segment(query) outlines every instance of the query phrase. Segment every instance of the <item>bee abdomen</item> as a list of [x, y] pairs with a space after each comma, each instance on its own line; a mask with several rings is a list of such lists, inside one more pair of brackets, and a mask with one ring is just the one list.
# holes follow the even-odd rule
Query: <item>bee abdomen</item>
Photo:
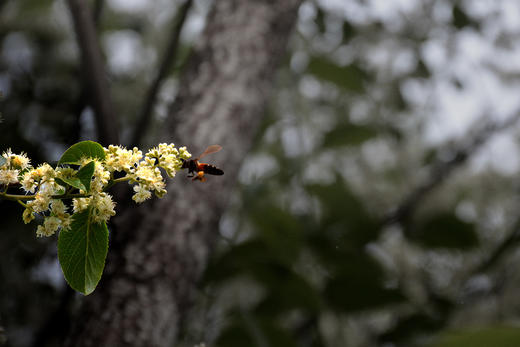
[[208, 174], [215, 175], [222, 175], [224, 174], [223, 170], [220, 169], [212, 165], [208, 165], [204, 168], [204, 172]]

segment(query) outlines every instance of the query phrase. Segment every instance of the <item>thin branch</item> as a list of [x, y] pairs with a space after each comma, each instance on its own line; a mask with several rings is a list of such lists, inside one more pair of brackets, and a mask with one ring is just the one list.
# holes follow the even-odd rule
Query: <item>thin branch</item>
[[[15, 201], [34, 200], [36, 197], [36, 195], [18, 195], [14, 194], [0, 193], [0, 199]], [[77, 198], [90, 197], [91, 195], [92, 194], [84, 193], [77, 193], [75, 194], [66, 194], [52, 195], [51, 198], [54, 199], [68, 199]]]
[[487, 271], [500, 261], [508, 252], [513, 246], [517, 245], [520, 241], [520, 219], [518, 219], [515, 224], [508, 236], [488, 255], [472, 272], [468, 279]]
[[109, 90], [100, 47], [96, 35], [96, 31], [93, 20], [93, 17], [85, 1], [79, 0], [67, 0], [72, 17], [82, 60], [82, 69], [86, 78], [89, 89], [91, 101], [95, 112], [95, 116], [100, 142], [105, 145], [119, 143], [117, 121], [110, 98]]
[[158, 93], [163, 82], [166, 77], [171, 66], [177, 58], [180, 40], [180, 36], [187, 14], [193, 3], [193, 0], [186, 0], [179, 10], [175, 17], [169, 42], [162, 58], [159, 69], [147, 93], [141, 109], [130, 141], [131, 145], [138, 146], [150, 123], [150, 120], [153, 113], [152, 111], [156, 101]]
[[421, 201], [435, 188], [442, 184], [452, 172], [467, 162], [469, 158], [488, 142], [491, 137], [517, 123], [520, 118], [520, 114], [516, 114], [501, 122], [497, 122], [491, 121], [487, 124], [478, 130], [476, 135], [467, 144], [462, 144], [457, 148], [453, 150], [453, 154], [451, 159], [447, 161], [439, 161], [434, 164], [432, 169], [428, 178], [409, 193], [396, 209], [384, 217], [382, 224], [386, 226], [398, 223], [403, 223], [411, 216]]
[[[5, 192], [0, 192], [0, 199], [15, 201], [21, 202], [25, 200], [34, 200], [38, 195], [27, 195], [9, 194]], [[51, 198], [56, 199], [67, 199], [89, 197], [93, 195], [89, 193], [63, 193], [65, 194], [52, 195]], [[133, 180], [132, 176], [125, 176], [115, 179], [111, 180], [103, 190], [104, 193], [109, 190], [113, 186], [118, 183]]]

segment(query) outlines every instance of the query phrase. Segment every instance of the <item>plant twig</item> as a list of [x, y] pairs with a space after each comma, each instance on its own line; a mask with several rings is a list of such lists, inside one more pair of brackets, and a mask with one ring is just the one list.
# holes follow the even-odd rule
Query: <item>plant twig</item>
[[105, 192], [107, 191], [113, 186], [117, 183], [128, 181], [132, 179], [130, 176], [126, 176], [122, 177], [119, 178], [115, 179], [114, 179], [110, 182], [107, 185], [103, 190]]
[[67, 0], [72, 17], [79, 47], [81, 53], [82, 65], [89, 89], [91, 102], [95, 112], [95, 116], [100, 142], [105, 145], [112, 143], [119, 143], [117, 121], [109, 94], [109, 89], [104, 68], [100, 46], [96, 36], [96, 32], [92, 15], [85, 1], [79, 0]]
[[[0, 199], [15, 201], [17, 201], [23, 205], [22, 201], [27, 200], [32, 200], [36, 198], [36, 195], [27, 195], [9, 194], [4, 192], [0, 192]], [[67, 193], [52, 196], [53, 199], [63, 199], [76, 198], [89, 197], [92, 195], [88, 193], [76, 193], [72, 194], [67, 192]], [[117, 183], [128, 181], [133, 178], [129, 176], [125, 176], [113, 180], [110, 182], [108, 184], [103, 190], [105, 192]]]
[[[0, 199], [15, 201], [17, 201], [32, 200], [36, 198], [36, 195], [20, 195], [14, 194], [0, 193]], [[52, 195], [53, 200], [54, 199], [64, 199], [75, 198], [90, 197], [91, 195], [92, 194], [84, 193], [77, 193], [75, 194], [68, 194]]]
[[487, 271], [500, 261], [508, 252], [514, 246], [520, 241], [520, 217], [514, 225], [508, 236], [504, 238], [500, 244], [477, 266], [476, 266], [469, 277], [470, 278]]
[[131, 139], [130, 144], [135, 146], [139, 145], [150, 123], [150, 119], [153, 113], [152, 111], [156, 101], [158, 93], [164, 80], [168, 74], [169, 69], [176, 59], [178, 54], [180, 40], [180, 36], [187, 14], [193, 3], [193, 0], [186, 0], [183, 5], [179, 8], [177, 15], [175, 16], [174, 23], [168, 44], [156, 75], [147, 93], [138, 117]]

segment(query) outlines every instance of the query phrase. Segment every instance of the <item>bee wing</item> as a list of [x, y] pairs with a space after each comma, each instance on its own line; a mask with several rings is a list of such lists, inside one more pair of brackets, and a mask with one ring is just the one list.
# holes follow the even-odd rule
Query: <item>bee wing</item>
[[206, 148], [206, 149], [201, 155], [200, 154], [198, 158], [199, 160], [201, 159], [205, 156], [209, 154], [211, 154], [220, 151], [222, 148], [222, 146], [218, 145], [211, 145]]

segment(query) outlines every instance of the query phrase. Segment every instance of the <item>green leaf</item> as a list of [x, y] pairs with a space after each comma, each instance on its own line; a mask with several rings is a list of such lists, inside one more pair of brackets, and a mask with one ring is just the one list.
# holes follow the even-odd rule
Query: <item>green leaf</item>
[[356, 34], [356, 28], [349, 23], [351, 22], [345, 21], [344, 20], [342, 27], [343, 38], [343, 42], [347, 42], [351, 40]]
[[325, 33], [326, 29], [326, 23], [325, 25], [326, 19], [326, 15], [324, 11], [318, 7], [317, 12], [315, 19], [315, 22], [317, 26], [319, 31], [321, 34]]
[[333, 129], [329, 132], [325, 134], [323, 145], [326, 147], [349, 146], [355, 146], [360, 144], [378, 135], [377, 130], [370, 126], [361, 125], [357, 125], [348, 123], [338, 125]]
[[422, 164], [425, 165], [429, 165], [435, 162], [439, 156], [438, 149], [433, 148], [426, 150], [422, 158]]
[[219, 337], [216, 342], [216, 346], [221, 347], [235, 347], [252, 346], [256, 346], [254, 339], [250, 334], [247, 328], [242, 321], [237, 320], [232, 324], [231, 324], [224, 329], [221, 333]]
[[87, 210], [73, 215], [73, 220], [69, 229], [60, 231], [58, 242], [58, 256], [60, 264], [66, 280], [71, 287], [77, 291], [87, 295], [93, 292], [102, 275], [103, 270], [108, 249], [108, 229], [105, 223], [94, 223], [92, 220], [92, 208]]
[[442, 315], [438, 315], [434, 314], [430, 315], [422, 312], [417, 312], [398, 320], [396, 325], [379, 337], [380, 345], [393, 345], [397, 346], [415, 336], [440, 330], [447, 322]]
[[260, 283], [269, 284], [277, 283], [280, 279], [287, 275], [290, 262], [285, 256], [281, 256], [279, 252], [273, 249], [263, 240], [255, 238], [234, 246], [214, 260], [209, 265], [205, 276], [206, 281], [221, 281], [225, 279], [239, 275], [245, 275], [251, 278], [257, 279]]
[[91, 141], [83, 141], [73, 145], [68, 149], [67, 149], [60, 159], [58, 164], [74, 164], [79, 165], [82, 158], [88, 158], [104, 160], [105, 158], [105, 153], [103, 147], [99, 144], [95, 142]]
[[77, 177], [85, 188], [84, 191], [85, 189], [88, 193], [90, 190], [90, 186], [94, 172], [95, 168], [95, 162], [91, 161], [80, 169], [77, 173], [76, 175]]
[[[337, 177], [335, 183], [327, 185], [316, 184], [306, 185], [306, 191], [315, 196], [320, 200], [323, 211], [321, 218], [321, 225], [316, 232], [317, 235], [321, 235], [327, 238], [339, 249], [356, 249], [377, 238], [380, 232], [380, 227], [377, 220], [368, 212], [358, 197], [354, 195], [348, 186], [343, 182], [342, 178]], [[327, 230], [324, 234], [323, 230]]]
[[0, 156], [0, 166], [2, 166], [6, 163], [6, 159], [2, 156]]
[[453, 24], [457, 29], [461, 29], [467, 26], [474, 26], [478, 28], [478, 24], [474, 21], [462, 10], [460, 6], [456, 5], [455, 5], [452, 12], [453, 18]]
[[89, 192], [90, 190], [90, 186], [92, 178], [95, 168], [95, 162], [91, 161], [80, 169], [73, 177], [55, 178], [57, 183], [63, 186], [69, 185], [75, 188]]
[[423, 59], [419, 59], [416, 69], [414, 73], [415, 76], [421, 78], [428, 78], [431, 76], [431, 72], [429, 68], [427, 66]]
[[[79, 178], [75, 177], [70, 177], [72, 178], [64, 178], [58, 179], [61, 181], [75, 188], [83, 190], [86, 190], [86, 188]], [[61, 184], [57, 179], [56, 181]]]
[[419, 225], [414, 229], [408, 228], [406, 234], [411, 240], [425, 247], [434, 248], [469, 249], [478, 246], [479, 242], [478, 237], [475, 231], [475, 226], [459, 219], [452, 213], [444, 213], [432, 216], [423, 221], [418, 223]]
[[302, 247], [302, 226], [295, 216], [284, 210], [271, 204], [267, 206], [256, 206], [259, 208], [254, 208], [249, 211], [249, 217], [254, 224], [255, 228], [259, 231], [261, 237], [272, 250], [278, 254], [280, 258], [284, 258], [290, 261], [297, 257]]
[[364, 91], [364, 82], [367, 78], [367, 74], [356, 64], [341, 66], [331, 61], [324, 57], [315, 56], [310, 59], [307, 69], [308, 73], [309, 73], [320, 79], [333, 83], [339, 87], [344, 89], [347, 91], [356, 92], [360, 93]]
[[255, 313], [271, 318], [278, 314], [283, 314], [293, 309], [299, 308], [311, 312], [318, 311], [321, 305], [321, 298], [318, 292], [311, 284], [308, 280], [291, 270], [287, 270], [286, 273], [279, 277], [276, 282], [268, 283], [262, 283], [266, 287], [266, 294], [263, 300], [259, 303], [255, 309]]
[[434, 344], [435, 347], [458, 347], [462, 346], [481, 347], [497, 346], [504, 347], [515, 347], [520, 346], [520, 329], [516, 327], [498, 326], [496, 327], [486, 327], [479, 329], [474, 329], [455, 332], [448, 332], [441, 337], [439, 342]]
[[332, 309], [345, 312], [353, 312], [374, 309], [380, 309], [382, 305], [387, 305], [397, 303], [403, 301], [404, 297], [398, 289], [390, 288], [385, 288], [378, 279], [362, 278], [353, 277], [346, 273], [333, 278], [327, 283], [323, 296], [327, 299]]

